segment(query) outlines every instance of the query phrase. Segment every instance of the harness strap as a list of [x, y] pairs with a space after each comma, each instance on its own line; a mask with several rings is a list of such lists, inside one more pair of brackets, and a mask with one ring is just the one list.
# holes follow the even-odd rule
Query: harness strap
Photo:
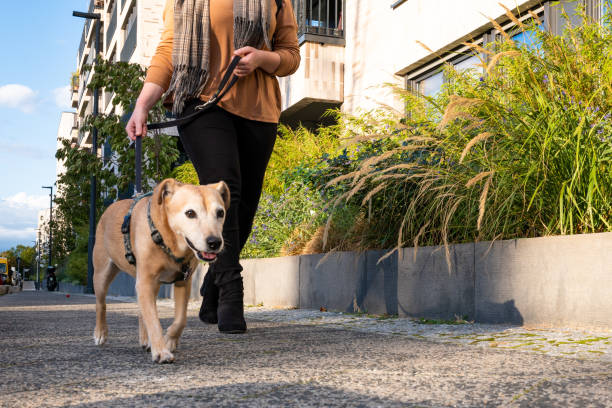
[[152, 195], [152, 191], [143, 195], [140, 195], [133, 198], [133, 201], [127, 213], [124, 217], [124, 219], [121, 227], [121, 231], [123, 235], [124, 244], [125, 248], [125, 257], [128, 262], [132, 265], [136, 265], [136, 260], [132, 250], [130, 235], [130, 231], [131, 217], [133, 210], [136, 204], [143, 198]]

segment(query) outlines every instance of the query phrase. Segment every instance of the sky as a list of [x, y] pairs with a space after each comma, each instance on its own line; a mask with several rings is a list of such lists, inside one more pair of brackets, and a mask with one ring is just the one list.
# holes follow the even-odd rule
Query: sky
[[36, 238], [37, 216], [38, 211], [49, 207], [49, 190], [40, 188], [55, 183], [56, 162], [55, 157], [57, 131], [62, 111], [72, 111], [70, 104], [69, 84], [71, 73], [76, 70], [76, 57], [85, 20], [71, 16], [73, 10], [87, 11], [89, 0], [29, 0], [25, 1], [2, 1], [2, 11], [0, 15], [0, 30], [2, 62], [0, 66], [0, 252], [18, 244], [33, 245]]

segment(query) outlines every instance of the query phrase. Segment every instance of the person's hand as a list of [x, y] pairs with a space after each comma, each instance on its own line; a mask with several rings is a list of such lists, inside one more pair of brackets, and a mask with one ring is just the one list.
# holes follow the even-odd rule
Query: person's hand
[[126, 130], [128, 137], [132, 140], [136, 140], [137, 137], [141, 137], [146, 135], [147, 131], [147, 127], [146, 125], [149, 111], [137, 105], [134, 110], [126, 126]]
[[261, 55], [262, 51], [257, 49], [253, 47], [248, 46], [235, 50], [234, 54], [240, 56], [241, 60], [234, 71], [234, 74], [239, 77], [243, 77], [249, 75], [256, 69], [260, 66], [261, 62]]

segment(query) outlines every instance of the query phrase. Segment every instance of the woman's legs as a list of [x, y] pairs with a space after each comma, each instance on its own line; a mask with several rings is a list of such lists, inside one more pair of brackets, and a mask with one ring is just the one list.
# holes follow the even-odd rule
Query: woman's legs
[[[249, 235], [259, 199], [265, 170], [271, 154], [276, 136], [276, 124], [265, 123], [247, 120], [231, 114], [219, 108], [215, 107], [192, 122], [180, 128], [181, 141], [196, 170], [201, 184], [213, 183], [224, 180], [230, 188], [231, 202], [223, 229], [225, 248], [207, 274], [201, 292], [204, 297], [200, 317], [204, 322], [215, 323], [215, 309], [220, 332], [242, 332], [246, 330], [243, 314], [243, 289], [239, 256], [241, 250]], [[186, 107], [185, 114], [192, 112], [196, 103], [191, 103]], [[217, 294], [219, 298], [217, 307]]]

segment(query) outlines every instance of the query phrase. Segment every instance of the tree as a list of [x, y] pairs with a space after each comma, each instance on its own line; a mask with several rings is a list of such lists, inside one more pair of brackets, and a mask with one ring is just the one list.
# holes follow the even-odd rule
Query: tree
[[17, 268], [17, 257], [21, 258], [21, 264], [23, 268], [23, 266], [32, 267], [36, 262], [36, 248], [32, 246], [18, 245], [17, 246], [5, 251], [0, 253], [0, 257], [4, 257], [8, 259], [9, 266]]
[[[63, 264], [67, 255], [77, 248], [82, 252], [84, 248], [76, 242], [82, 240], [81, 234], [87, 234], [87, 229], [81, 227], [88, 224], [91, 176], [96, 175], [98, 196], [96, 222], [105, 207], [122, 193], [128, 192], [135, 173], [135, 159], [134, 150], [126, 133], [123, 112], [130, 112], [133, 102], [141, 90], [146, 72], [140, 65], [123, 62], [110, 62], [97, 59], [95, 71], [88, 86], [91, 90], [99, 88], [113, 94], [113, 111], [109, 114], [100, 114], [96, 117], [89, 115], [85, 119], [79, 132], [89, 132], [96, 126], [101, 144], [106, 140], [110, 145], [112, 154], [104, 157], [93, 156], [89, 151], [72, 147], [69, 140], [64, 140], [56, 153], [56, 158], [65, 162], [66, 171], [57, 178], [58, 193], [54, 199], [56, 206], [52, 223], [54, 263]], [[143, 138], [143, 191], [149, 191], [158, 182], [169, 175], [179, 154], [174, 137], [157, 132], [151, 137]], [[153, 121], [163, 120], [165, 116], [165, 108], [159, 102], [152, 110], [149, 117]], [[81, 276], [75, 271], [68, 271], [70, 277]], [[84, 72], [91, 70], [91, 66], [85, 66]], [[86, 270], [79, 273], [85, 276]]]

